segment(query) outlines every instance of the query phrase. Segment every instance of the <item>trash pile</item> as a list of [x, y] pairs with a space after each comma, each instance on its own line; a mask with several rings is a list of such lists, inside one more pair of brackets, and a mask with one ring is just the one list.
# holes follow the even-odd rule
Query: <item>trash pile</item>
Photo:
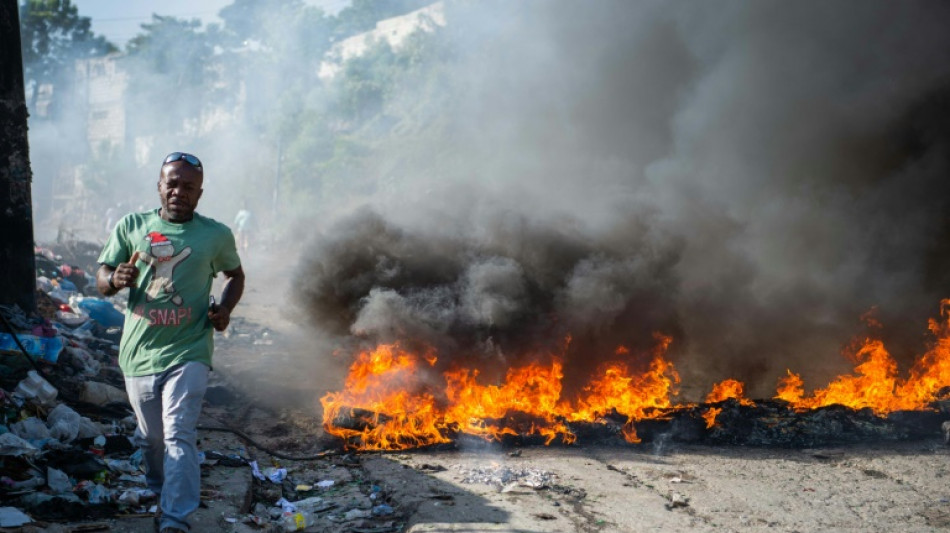
[[28, 315], [17, 306], [0, 306], [0, 413], [0, 527], [15, 527], [34, 521], [70, 521], [100, 519], [122, 513], [145, 513], [157, 496], [146, 488], [140, 453], [129, 439], [136, 426], [117, 364], [118, 345], [124, 317], [122, 298], [96, 298], [95, 280], [90, 267], [68, 262], [48, 248], [35, 248], [37, 314]]
[[[125, 293], [108, 298], [100, 297], [95, 286], [94, 263], [83, 264], [38, 246], [36, 288], [37, 313], [29, 315], [17, 306], [0, 306], [0, 506], [0, 528], [55, 522], [85, 522], [128, 517], [150, 517], [156, 512], [157, 496], [146, 488], [142, 455], [131, 439], [136, 423], [124, 389], [124, 382], [117, 363], [126, 299]], [[254, 478], [253, 495], [242, 508], [226, 513], [222, 520], [270, 530], [397, 531], [404, 527], [405, 517], [398, 514], [384, 489], [364, 479], [360, 461], [352, 456], [330, 456], [319, 461], [261, 468], [244, 447], [211, 449], [212, 441], [199, 442], [203, 476], [219, 466], [226, 477], [229, 468], [247, 469]], [[218, 339], [226, 344], [270, 345], [273, 333], [235, 317], [231, 338]], [[214, 490], [202, 490], [202, 500], [215, 500]]]
[[145, 489], [141, 461], [129, 438], [135, 426], [116, 361], [120, 327], [103, 325], [113, 313], [122, 314], [110, 302], [94, 299], [86, 302], [92, 306], [79, 306], [81, 295], [61, 280], [47, 278], [41, 281], [37, 299], [45, 297], [55, 308], [51, 316], [28, 316], [16, 306], [0, 306], [3, 329], [0, 333], [0, 447], [0, 494], [4, 507], [0, 514], [0, 527], [15, 527], [36, 519], [54, 521], [87, 520], [113, 516], [120, 511], [139, 512], [156, 496]]

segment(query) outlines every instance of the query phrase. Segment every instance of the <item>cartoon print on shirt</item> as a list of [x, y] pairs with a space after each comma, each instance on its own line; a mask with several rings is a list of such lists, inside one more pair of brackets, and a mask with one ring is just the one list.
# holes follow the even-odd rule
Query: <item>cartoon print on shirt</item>
[[175, 291], [173, 281], [176, 266], [190, 256], [192, 251], [191, 247], [185, 247], [176, 256], [173, 244], [165, 236], [158, 232], [151, 232], [144, 238], [150, 242], [151, 253], [146, 252], [139, 255], [140, 260], [150, 265], [154, 270], [152, 278], [145, 292], [146, 302], [150, 302], [163, 294], [170, 295], [170, 299], [176, 306], [181, 306], [183, 302], [182, 296]]

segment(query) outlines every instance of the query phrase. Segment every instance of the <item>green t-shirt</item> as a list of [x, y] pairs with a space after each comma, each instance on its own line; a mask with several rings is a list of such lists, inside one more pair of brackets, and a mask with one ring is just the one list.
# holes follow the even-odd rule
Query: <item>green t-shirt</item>
[[113, 267], [129, 260], [135, 251], [140, 251], [136, 265], [140, 271], [137, 286], [130, 289], [124, 328], [120, 344], [119, 365], [126, 376], [142, 376], [160, 373], [180, 363], [194, 361], [205, 363], [210, 367], [213, 349], [213, 327], [207, 315], [212, 281], [217, 272], [234, 270], [240, 266], [233, 235], [226, 225], [195, 213], [193, 219], [184, 223], [173, 223], [161, 219], [158, 208], [148, 212], [125, 215], [116, 225], [97, 261]]

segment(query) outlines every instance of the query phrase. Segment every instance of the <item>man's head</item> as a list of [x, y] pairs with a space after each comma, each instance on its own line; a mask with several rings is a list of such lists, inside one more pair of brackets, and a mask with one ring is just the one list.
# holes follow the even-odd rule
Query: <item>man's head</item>
[[166, 157], [161, 168], [158, 186], [162, 209], [161, 216], [166, 220], [173, 222], [185, 222], [192, 219], [199, 200], [203, 191], [203, 166], [198, 158], [190, 154], [179, 152], [173, 152]]

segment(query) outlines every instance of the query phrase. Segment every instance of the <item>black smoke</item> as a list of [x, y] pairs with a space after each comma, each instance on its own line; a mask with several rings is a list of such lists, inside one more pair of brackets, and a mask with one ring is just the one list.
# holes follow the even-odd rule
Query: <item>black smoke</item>
[[851, 367], [837, 352], [860, 330], [859, 316], [875, 305], [894, 354], [905, 366], [925, 343], [926, 321], [950, 292], [950, 31], [950, 4], [926, 1], [770, 2], [450, 2], [443, 38], [458, 54], [445, 79], [439, 134], [422, 143], [391, 142], [380, 146], [380, 179], [390, 185], [365, 198], [364, 207], [326, 214], [324, 228], [305, 255], [296, 284], [313, 324], [344, 347], [394, 340], [436, 347], [445, 364], [460, 355], [502, 370], [529, 353], [555, 352], [569, 333], [568, 373], [576, 376], [608, 357], [619, 343], [631, 348], [630, 360], [643, 361], [657, 331], [674, 337], [671, 355], [685, 380], [700, 385], [729, 377], [745, 380], [752, 395], [769, 395], [786, 367], [803, 374], [809, 387]]

